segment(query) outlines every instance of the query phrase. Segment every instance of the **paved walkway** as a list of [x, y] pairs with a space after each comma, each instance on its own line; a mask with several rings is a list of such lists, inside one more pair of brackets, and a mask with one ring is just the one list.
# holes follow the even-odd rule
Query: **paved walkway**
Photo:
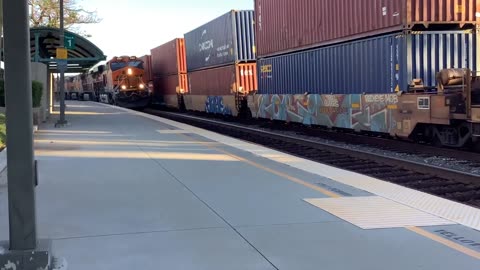
[[[361, 269], [370, 270], [399, 269], [444, 269], [467, 270], [480, 269], [480, 260], [414, 232], [401, 228], [364, 230], [305, 202], [304, 198], [327, 198], [312, 186], [332, 187], [352, 196], [367, 196], [371, 194], [207, 139], [189, 131], [120, 110], [89, 102], [69, 102], [67, 118], [72, 126], [60, 129], [53, 128], [54, 119], [40, 127], [36, 135], [36, 157], [39, 161], [39, 185], [37, 192], [39, 237], [53, 239], [54, 252], [67, 260], [70, 269], [129, 269], [203, 269], [207, 270], [244, 269]], [[0, 186], [0, 239], [7, 239], [6, 188]], [[427, 228], [431, 232], [442, 230], [458, 232], [468, 239], [479, 239], [479, 232], [458, 225]]]

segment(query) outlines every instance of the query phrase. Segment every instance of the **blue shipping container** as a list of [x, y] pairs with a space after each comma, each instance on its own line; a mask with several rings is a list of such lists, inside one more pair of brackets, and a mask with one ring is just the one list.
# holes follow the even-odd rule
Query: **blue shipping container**
[[296, 53], [261, 59], [257, 61], [259, 72], [259, 94], [303, 94], [307, 92], [314, 94], [350, 94], [373, 93], [391, 93], [397, 90], [405, 91], [413, 78], [421, 78], [426, 86], [436, 86], [435, 76], [438, 71], [445, 68], [470, 68], [476, 71], [479, 63], [477, 52], [478, 41], [476, 33], [463, 31], [447, 32], [419, 32], [411, 33], [403, 32], [346, 43], [338, 44]]
[[254, 15], [253, 11], [231, 11], [219, 17], [184, 35], [185, 41], [188, 71], [192, 71], [212, 67], [232, 64], [236, 62], [247, 62], [255, 60], [254, 19]]

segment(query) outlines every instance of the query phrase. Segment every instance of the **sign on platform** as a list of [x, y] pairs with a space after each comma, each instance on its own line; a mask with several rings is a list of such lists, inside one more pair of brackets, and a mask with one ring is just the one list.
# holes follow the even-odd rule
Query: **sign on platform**
[[68, 49], [72, 49], [71, 50], [75, 49], [75, 37], [73, 35], [65, 34], [64, 39], [64, 47]]
[[56, 58], [59, 59], [67, 59], [68, 57], [68, 50], [65, 48], [56, 48]]

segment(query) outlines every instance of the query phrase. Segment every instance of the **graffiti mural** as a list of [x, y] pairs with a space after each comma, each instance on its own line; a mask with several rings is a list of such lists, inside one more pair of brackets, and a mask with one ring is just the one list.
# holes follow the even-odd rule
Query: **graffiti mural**
[[352, 128], [353, 128], [378, 132], [388, 132], [396, 127], [396, 123], [394, 119], [392, 110], [397, 109], [398, 97], [396, 94], [373, 94], [371, 95], [361, 95], [355, 102], [352, 102], [352, 106], [359, 108], [352, 109]]
[[223, 97], [221, 96], [208, 96], [205, 102], [205, 111], [208, 113], [218, 114], [227, 115], [233, 115], [232, 112], [231, 108], [224, 104]]
[[293, 122], [297, 122], [309, 125], [317, 125], [380, 132], [388, 132], [396, 126], [393, 119], [392, 109], [396, 109], [396, 105], [398, 101], [398, 97], [394, 94], [362, 95], [356, 95], [258, 95], [250, 105], [253, 113], [256, 117]]

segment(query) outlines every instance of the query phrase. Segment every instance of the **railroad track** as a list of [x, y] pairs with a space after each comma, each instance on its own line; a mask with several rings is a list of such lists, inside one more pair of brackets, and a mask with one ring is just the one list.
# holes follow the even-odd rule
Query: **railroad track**
[[[248, 120], [239, 120], [235, 118], [229, 118], [224, 120], [255, 128], [262, 128], [289, 135], [294, 134], [310, 140], [328, 140], [353, 145], [358, 145], [370, 147], [380, 150], [395, 152], [397, 154], [404, 154], [412, 156], [414, 155], [420, 158], [438, 157], [447, 160], [456, 160], [456, 163], [476, 169], [480, 172], [480, 153], [467, 149], [455, 149], [433, 146], [427, 143], [418, 143], [394, 139], [383, 136], [377, 133], [369, 133], [365, 132], [357, 133], [350, 130], [336, 128], [332, 129], [317, 127], [312, 127], [297, 123], [286, 123], [282, 121], [274, 121], [270, 120], [253, 118]], [[198, 112], [194, 112], [193, 115], [203, 118], [212, 119], [219, 119], [218, 116]]]
[[269, 147], [287, 153], [335, 167], [359, 173], [418, 190], [444, 198], [480, 208], [480, 177], [477, 175], [391, 156], [387, 156], [339, 146], [308, 139], [255, 128], [182, 114], [153, 110], [147, 110], [146, 112], [152, 114], [240, 139]]
[[[462, 160], [464, 164], [480, 170], [480, 154], [469, 149], [453, 149], [434, 146], [425, 143], [422, 144], [389, 138], [382, 137], [377, 134], [356, 134], [351, 131], [343, 132], [339, 130], [328, 130], [315, 127], [313, 128], [303, 125], [295, 125], [292, 127], [287, 129], [301, 135], [307, 136], [313, 138], [321, 138], [325, 140], [330, 140], [338, 142], [367, 146], [382, 150], [395, 152], [401, 154], [415, 155], [419, 157], [428, 158], [434, 156], [439, 157], [443, 157], [446, 159], [453, 159]], [[285, 127], [280, 124], [268, 125], [268, 123], [264, 126], [274, 130], [285, 130]]]

